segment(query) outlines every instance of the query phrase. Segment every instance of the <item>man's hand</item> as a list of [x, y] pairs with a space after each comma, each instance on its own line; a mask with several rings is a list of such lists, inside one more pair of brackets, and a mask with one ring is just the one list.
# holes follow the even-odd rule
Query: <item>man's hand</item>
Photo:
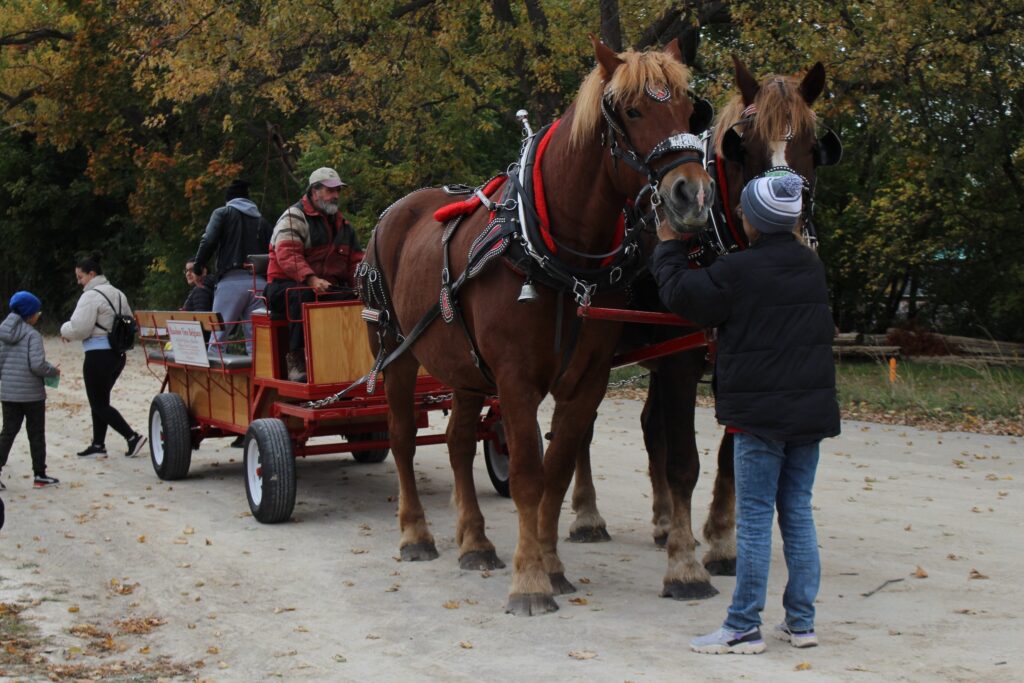
[[674, 230], [667, 221], [661, 221], [657, 230], [657, 235], [660, 241], [677, 240], [683, 240], [688, 239], [691, 235], [684, 233], [680, 233]]
[[310, 275], [306, 280], [306, 284], [318, 293], [323, 293], [328, 291], [331, 287], [331, 283], [324, 279], [314, 275]]

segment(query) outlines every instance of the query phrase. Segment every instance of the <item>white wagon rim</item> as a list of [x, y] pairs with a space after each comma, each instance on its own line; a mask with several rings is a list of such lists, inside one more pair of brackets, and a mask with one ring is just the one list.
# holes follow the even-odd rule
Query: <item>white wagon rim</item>
[[162, 466], [164, 459], [165, 442], [166, 438], [161, 417], [159, 410], [154, 410], [151, 417], [150, 432], [151, 436], [150, 441], [150, 449], [154, 463], [158, 466]]
[[260, 453], [259, 446], [256, 438], [250, 438], [249, 442], [246, 448], [246, 472], [249, 494], [253, 504], [257, 507], [260, 505], [262, 498], [262, 467], [260, 461]]

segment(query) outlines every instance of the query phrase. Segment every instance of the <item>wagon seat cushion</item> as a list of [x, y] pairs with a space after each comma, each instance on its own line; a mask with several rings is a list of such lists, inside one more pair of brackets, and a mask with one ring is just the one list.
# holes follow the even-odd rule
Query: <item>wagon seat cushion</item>
[[[211, 368], [226, 369], [246, 369], [251, 367], [252, 363], [252, 357], [242, 354], [228, 354], [208, 353]], [[157, 361], [162, 361], [170, 363], [174, 363], [174, 355], [173, 351], [162, 351], [158, 348], [149, 348], [147, 351], [147, 356], [150, 360]]]

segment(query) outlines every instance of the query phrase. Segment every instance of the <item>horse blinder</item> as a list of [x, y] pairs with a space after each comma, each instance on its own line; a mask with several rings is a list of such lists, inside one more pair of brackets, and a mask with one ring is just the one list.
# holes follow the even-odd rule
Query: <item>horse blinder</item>
[[838, 135], [832, 129], [827, 128], [825, 133], [817, 140], [814, 149], [814, 161], [815, 165], [820, 167], [838, 165], [842, 159], [843, 149], [841, 141]]
[[743, 163], [745, 155], [742, 137], [735, 129], [731, 128], [723, 136], [721, 145], [723, 155], [728, 161], [739, 164]]
[[690, 98], [693, 103], [693, 111], [690, 118], [689, 125], [689, 132], [698, 135], [702, 133], [708, 128], [712, 121], [714, 116], [714, 109], [710, 101], [706, 99], [697, 97], [694, 93], [690, 93]]

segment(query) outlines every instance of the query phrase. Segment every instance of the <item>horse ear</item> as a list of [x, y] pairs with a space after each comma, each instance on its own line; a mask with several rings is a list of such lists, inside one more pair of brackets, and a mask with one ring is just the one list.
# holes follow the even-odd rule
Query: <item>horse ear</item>
[[610, 79], [614, 73], [616, 69], [624, 63], [613, 50], [608, 47], [595, 36], [591, 33], [589, 36], [594, 47], [596, 56], [598, 63], [601, 67], [605, 80]]
[[712, 105], [709, 100], [702, 98], [697, 98], [693, 96], [693, 111], [690, 118], [689, 131], [694, 134], [699, 134], [705, 131], [711, 123], [714, 116], [714, 110]]
[[829, 166], [836, 165], [841, 162], [843, 150], [841, 141], [838, 135], [832, 129], [827, 129], [826, 133], [817, 140], [814, 151], [814, 159], [816, 166]]
[[824, 89], [825, 81], [825, 69], [821, 62], [817, 62], [808, 72], [800, 83], [799, 90], [805, 102], [810, 106], [814, 102]]
[[743, 163], [744, 157], [744, 151], [741, 137], [734, 129], [730, 128], [723, 137], [721, 143], [722, 154], [728, 161], [736, 163]]
[[684, 59], [680, 49], [678, 38], [675, 38], [664, 47], [663, 52], [665, 53], [677, 61], [686, 64], [688, 63]]
[[753, 103], [760, 88], [756, 80], [741, 60], [734, 53], [732, 57], [734, 64], [736, 80], [738, 86], [741, 93], [744, 105], [748, 106]]

